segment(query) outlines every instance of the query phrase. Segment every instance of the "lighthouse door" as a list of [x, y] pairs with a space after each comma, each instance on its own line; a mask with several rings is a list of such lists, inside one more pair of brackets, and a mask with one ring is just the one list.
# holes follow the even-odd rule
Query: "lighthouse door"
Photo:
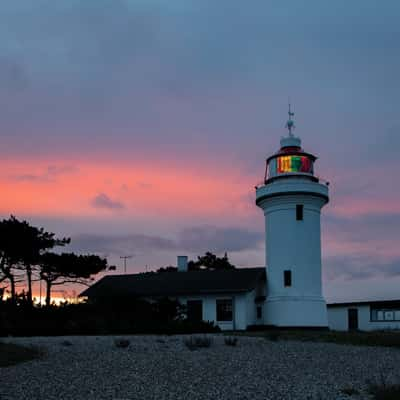
[[357, 330], [358, 328], [358, 309], [356, 308], [352, 308], [348, 309], [348, 329], [351, 330]]

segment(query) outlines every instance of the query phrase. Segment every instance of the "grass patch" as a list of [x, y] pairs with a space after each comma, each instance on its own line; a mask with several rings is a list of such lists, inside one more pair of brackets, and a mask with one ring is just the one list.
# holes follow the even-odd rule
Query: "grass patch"
[[395, 347], [400, 348], [400, 331], [385, 331], [363, 332], [349, 332], [327, 331], [288, 330], [273, 329], [271, 330], [248, 332], [242, 332], [228, 333], [231, 334], [255, 337], [263, 337], [270, 340], [292, 340], [318, 342], [328, 342], [340, 344], [367, 346], [374, 346]]
[[6, 343], [0, 343], [0, 367], [6, 367], [20, 363], [36, 359], [41, 356], [41, 352], [37, 349], [29, 348], [14, 344]]

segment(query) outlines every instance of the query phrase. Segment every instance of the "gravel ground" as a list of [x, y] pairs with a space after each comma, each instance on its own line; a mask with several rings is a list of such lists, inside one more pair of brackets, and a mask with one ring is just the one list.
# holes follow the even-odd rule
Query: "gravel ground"
[[[0, 400], [19, 399], [105, 399], [126, 400], [131, 399], [184, 400], [217, 399], [225, 400], [306, 399], [369, 399], [366, 390], [368, 382], [380, 383], [384, 377], [387, 383], [400, 381], [400, 350], [391, 348], [362, 347], [320, 343], [285, 341], [274, 342], [261, 338], [240, 337], [237, 347], [225, 346], [223, 336], [215, 335], [211, 347], [190, 351], [184, 344], [185, 336], [123, 336], [131, 341], [129, 348], [117, 348], [114, 344], [115, 336], [8, 338], [2, 341], [38, 347], [44, 350], [44, 356], [40, 359], [0, 369]], [[341, 393], [341, 389], [349, 387], [357, 389], [361, 395], [348, 397]], [[67, 341], [71, 344], [66, 346], [63, 341]]]

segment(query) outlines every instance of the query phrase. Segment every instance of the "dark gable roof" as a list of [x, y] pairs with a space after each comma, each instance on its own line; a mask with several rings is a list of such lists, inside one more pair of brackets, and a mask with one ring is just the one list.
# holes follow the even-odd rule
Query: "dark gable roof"
[[182, 295], [213, 294], [250, 291], [255, 288], [260, 280], [265, 279], [265, 268], [244, 268], [231, 270], [217, 271], [164, 272], [162, 273], [148, 273], [128, 275], [110, 275], [104, 277], [80, 294], [80, 296], [89, 297], [136, 296], [165, 296]]

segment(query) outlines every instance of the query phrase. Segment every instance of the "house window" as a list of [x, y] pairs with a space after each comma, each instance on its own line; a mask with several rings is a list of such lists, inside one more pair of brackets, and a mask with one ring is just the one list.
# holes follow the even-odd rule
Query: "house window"
[[290, 270], [285, 270], [284, 273], [284, 285], [285, 287], [289, 287], [292, 286], [292, 275]]
[[203, 320], [202, 311], [202, 300], [188, 300], [187, 303], [187, 319], [190, 321], [194, 322], [198, 322]]
[[217, 321], [232, 321], [233, 317], [232, 308], [232, 299], [217, 299], [216, 302], [216, 309]]
[[302, 221], [303, 219], [303, 207], [304, 209], [303, 205], [296, 205], [296, 220], [298, 221]]
[[262, 306], [257, 306], [256, 309], [257, 319], [261, 319], [262, 317]]
[[400, 308], [393, 309], [387, 308], [389, 309], [381, 309], [371, 308], [371, 321], [377, 322], [392, 321], [400, 321]]

